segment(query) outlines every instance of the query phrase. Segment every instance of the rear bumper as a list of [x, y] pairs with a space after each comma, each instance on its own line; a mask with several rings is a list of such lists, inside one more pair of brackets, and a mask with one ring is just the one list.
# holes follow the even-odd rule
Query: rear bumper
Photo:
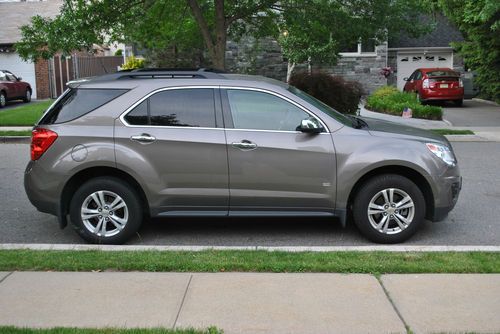
[[31, 203], [38, 211], [54, 215], [58, 215], [58, 206], [59, 208], [57, 197], [48, 196], [46, 191], [44, 191], [44, 185], [39, 181], [46, 180], [40, 176], [42, 175], [37, 176], [36, 170], [33, 166], [35, 162], [30, 161], [27, 166], [25, 171], [24, 178], [24, 187], [28, 198]]
[[464, 88], [456, 88], [454, 89], [448, 89], [444, 90], [438, 89], [422, 89], [422, 92], [420, 94], [421, 99], [425, 101], [440, 100], [463, 100], [464, 96]]

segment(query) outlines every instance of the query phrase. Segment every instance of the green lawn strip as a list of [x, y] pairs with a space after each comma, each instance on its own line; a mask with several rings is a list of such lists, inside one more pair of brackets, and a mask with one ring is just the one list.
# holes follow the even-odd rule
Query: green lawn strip
[[388, 273], [500, 273], [500, 253], [490, 252], [318, 252], [220, 251], [211, 250], [198, 252], [186, 251], [41, 251], [30, 250], [0, 250], [0, 271], [134, 271], [157, 272], [219, 272], [223, 271], [246, 272], [319, 272], [383, 274]]
[[45, 111], [53, 102], [53, 100], [46, 100], [48, 101], [33, 102], [26, 104], [20, 106], [15, 108], [4, 110], [0, 110], [0, 126], [32, 126], [40, 119], [42, 115]]
[[220, 334], [224, 332], [214, 327], [211, 327], [203, 330], [191, 329], [178, 329], [156, 328], [147, 329], [141, 328], [130, 329], [120, 328], [104, 328], [100, 329], [80, 328], [72, 328], [60, 327], [44, 329], [38, 329], [4, 326], [0, 326], [0, 333], [5, 334], [119, 334], [192, 334]]
[[0, 130], [0, 136], [31, 136], [32, 131], [30, 130]]
[[470, 130], [456, 129], [431, 129], [430, 131], [443, 135], [472, 135], [476, 134], [474, 132]]

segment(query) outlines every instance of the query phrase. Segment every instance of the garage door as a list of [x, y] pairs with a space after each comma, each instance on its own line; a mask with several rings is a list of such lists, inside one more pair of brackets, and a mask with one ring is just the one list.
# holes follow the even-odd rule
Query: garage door
[[36, 99], [36, 92], [35, 67], [33, 63], [29, 62], [25, 62], [19, 57], [17, 53], [0, 53], [0, 69], [6, 70], [10, 71], [16, 75], [22, 77], [22, 79], [30, 84], [32, 88], [32, 97]]
[[397, 58], [397, 85], [398, 89], [402, 90], [405, 84], [404, 78], [410, 76], [416, 69], [421, 68], [426, 68], [445, 67], [452, 68], [453, 61], [452, 56], [452, 52], [430, 53], [425, 54], [421, 53], [406, 53], [404, 54], [398, 53]]

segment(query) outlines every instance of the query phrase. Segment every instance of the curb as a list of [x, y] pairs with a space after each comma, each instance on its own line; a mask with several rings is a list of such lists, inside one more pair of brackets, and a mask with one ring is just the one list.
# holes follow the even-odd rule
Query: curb
[[23, 143], [21, 144], [27, 143], [28, 145], [31, 141], [31, 137], [27, 136], [4, 136], [0, 137], [0, 143], [9, 144], [18, 144]]
[[483, 99], [479, 98], [472, 98], [473, 101], [476, 101], [492, 105], [499, 107], [500, 107], [500, 105], [493, 101]]
[[215, 250], [219, 251], [230, 250], [260, 251], [299, 252], [349, 252], [353, 251], [360, 252], [371, 252], [375, 251], [392, 252], [500, 252], [500, 246], [406, 246], [398, 245], [394, 246], [386, 245], [360, 246], [173, 246], [151, 245], [103, 245], [81, 244], [31, 244], [7, 243], [5, 244], [0, 244], [0, 250], [54, 250], [85, 251], [93, 250], [108, 251], [186, 251], [198, 252], [209, 250]]
[[477, 135], [445, 135], [446, 138], [451, 142], [492, 142], [489, 139], [481, 137]]

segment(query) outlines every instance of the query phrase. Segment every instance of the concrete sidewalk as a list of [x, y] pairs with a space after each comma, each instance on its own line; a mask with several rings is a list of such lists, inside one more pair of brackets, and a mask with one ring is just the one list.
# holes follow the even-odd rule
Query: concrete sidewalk
[[406, 333], [406, 326], [416, 333], [439, 332], [500, 332], [500, 274], [458, 274], [383, 275], [380, 279], [367, 274], [285, 273], [171, 273], [109, 272], [98, 273], [84, 272], [0, 272], [0, 325], [39, 327], [67, 326], [74, 327], [152, 327], [183, 328], [188, 327], [203, 328], [213, 325], [229, 333]]

